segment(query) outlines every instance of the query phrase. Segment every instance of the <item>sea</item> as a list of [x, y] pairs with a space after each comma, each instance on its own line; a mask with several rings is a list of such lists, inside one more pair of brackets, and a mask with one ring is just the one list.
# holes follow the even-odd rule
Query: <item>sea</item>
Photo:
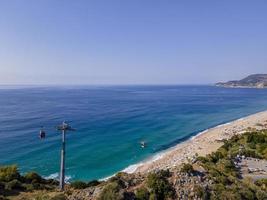
[[[153, 159], [169, 148], [188, 139], [209, 128], [262, 111], [267, 110], [267, 89], [224, 88], [207, 85], [192, 85], [132, 86], [21, 86], [0, 86], [0, 165], [7, 165], [16, 164], [21, 172], [35, 171], [47, 178], [57, 178], [60, 166], [61, 133], [55, 127], [65, 121], [71, 125], [76, 131], [67, 131], [66, 142], [66, 171], [67, 181], [79, 180], [88, 181], [96, 179], [103, 179], [123, 170], [130, 172], [137, 164], [149, 159]], [[41, 126], [46, 131], [46, 139], [39, 139], [39, 133]], [[145, 140], [146, 148], [141, 148], [140, 142]]]

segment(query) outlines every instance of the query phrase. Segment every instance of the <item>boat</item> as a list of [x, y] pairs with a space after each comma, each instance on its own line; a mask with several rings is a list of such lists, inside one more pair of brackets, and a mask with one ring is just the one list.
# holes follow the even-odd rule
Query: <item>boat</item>
[[143, 141], [140, 142], [141, 148], [145, 148], [146, 147], [146, 143]]

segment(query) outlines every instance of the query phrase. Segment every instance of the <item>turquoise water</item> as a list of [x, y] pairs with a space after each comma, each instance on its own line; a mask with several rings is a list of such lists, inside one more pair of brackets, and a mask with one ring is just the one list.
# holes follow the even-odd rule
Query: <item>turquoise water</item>
[[[111, 175], [118, 171], [122, 170], [180, 142], [187, 139], [201, 131], [219, 124], [267, 109], [267, 89], [241, 89], [221, 88], [210, 86], [105, 86], [101, 87], [56, 87], [28, 88], [11, 88], [1, 87], [0, 92], [0, 164], [17, 164], [22, 172], [35, 170], [44, 176], [56, 176], [59, 169], [60, 145], [60, 133], [53, 128], [65, 120], [78, 130], [67, 134], [67, 147], [66, 174], [73, 180], [77, 179], [88, 180], [103, 178]], [[38, 137], [40, 126], [45, 126], [47, 133], [46, 139], [41, 141]], [[146, 141], [148, 145], [146, 149], [141, 149], [139, 143], [142, 139]]]

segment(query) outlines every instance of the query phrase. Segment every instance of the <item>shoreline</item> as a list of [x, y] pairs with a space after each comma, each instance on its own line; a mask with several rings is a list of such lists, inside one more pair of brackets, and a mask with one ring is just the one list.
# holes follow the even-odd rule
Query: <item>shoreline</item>
[[159, 152], [152, 156], [138, 163], [128, 166], [120, 172], [133, 173], [148, 173], [152, 171], [163, 169], [171, 169], [176, 167], [191, 160], [197, 155], [204, 156], [213, 152], [223, 145], [222, 139], [229, 139], [233, 136], [237, 134], [241, 134], [245, 132], [247, 128], [255, 128], [259, 129], [263, 127], [257, 125], [260, 124], [267, 124], [267, 110], [259, 112], [228, 122], [209, 128], [199, 132], [183, 142], [179, 143], [174, 146], [167, 149]]

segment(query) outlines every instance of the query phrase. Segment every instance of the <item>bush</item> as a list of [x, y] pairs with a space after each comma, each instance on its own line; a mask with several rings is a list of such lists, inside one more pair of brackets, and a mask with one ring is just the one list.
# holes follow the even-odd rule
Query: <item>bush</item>
[[224, 156], [222, 152], [218, 151], [211, 153], [209, 156], [211, 162], [215, 163], [219, 161], [220, 159], [224, 158]]
[[22, 184], [22, 185], [25, 189], [26, 191], [30, 191], [30, 192], [36, 189], [33, 185], [34, 184]]
[[156, 199], [163, 199], [172, 198], [174, 195], [174, 191], [171, 185], [166, 178], [167, 177], [162, 176], [162, 173], [158, 172], [160, 173], [152, 173], [148, 175], [146, 182], [147, 186], [151, 191], [152, 194], [155, 195]]
[[262, 190], [257, 190], [256, 192], [256, 196], [258, 200], [266, 200], [267, 198], [267, 192], [266, 192]]
[[0, 181], [7, 182], [9, 182], [15, 179], [19, 180], [20, 179], [20, 175], [19, 173], [16, 165], [11, 165], [13, 166], [6, 166], [0, 167]]
[[241, 153], [247, 157], [260, 158], [262, 158], [256, 151], [245, 149], [247, 150], [245, 150]]
[[247, 187], [242, 187], [238, 192], [242, 197], [242, 199], [256, 199], [255, 193], [252, 191]]
[[247, 137], [247, 143], [265, 143], [266, 139], [266, 136], [264, 134], [260, 133], [250, 133]]
[[198, 158], [197, 156], [197, 161], [198, 161], [204, 164], [210, 161], [208, 160], [210, 159], [205, 158], [207, 157], [200, 156]]
[[50, 200], [65, 200], [66, 198], [64, 194], [58, 194], [50, 198]]
[[194, 187], [194, 192], [197, 196], [198, 197], [204, 197], [205, 191], [202, 187], [197, 185], [197, 186]]
[[186, 173], [193, 173], [194, 171], [193, 166], [190, 164], [186, 164], [188, 163], [184, 164], [183, 165], [181, 169], [181, 172]]
[[168, 169], [166, 170], [161, 170], [158, 172], [157, 172], [160, 177], [165, 177], [166, 178], [171, 177], [171, 173]]
[[267, 179], [260, 179], [255, 182], [255, 183], [257, 186], [264, 187], [264, 188], [267, 187]]
[[70, 186], [71, 184], [71, 188], [72, 187], [75, 189], [83, 189], [89, 187], [86, 185], [88, 184], [82, 181], [73, 181], [75, 182], [71, 182]]
[[5, 189], [7, 190], [22, 189], [23, 189], [21, 182], [16, 179], [13, 180], [5, 184]]
[[29, 172], [23, 177], [25, 178], [25, 182], [30, 183], [41, 183], [43, 182], [43, 178], [38, 174], [34, 172]]
[[[230, 190], [226, 190], [220, 195], [219, 199], [228, 200], [243, 200], [243, 199], [239, 193], [234, 192]], [[253, 200], [255, 199], [250, 199]]]
[[219, 161], [218, 161], [217, 165], [217, 169], [221, 172], [223, 172], [227, 174], [230, 174], [234, 176], [237, 176], [237, 174], [235, 166], [232, 160], [222, 159]]
[[32, 199], [33, 200], [50, 200], [50, 196], [45, 192], [40, 192], [35, 195], [34, 196]]
[[122, 200], [123, 198], [123, 196], [121, 192], [120, 194], [120, 189], [121, 189], [119, 184], [116, 182], [110, 182], [112, 183], [108, 183], [104, 188], [100, 194], [98, 198], [98, 200]]
[[87, 183], [88, 188], [89, 187], [91, 187], [99, 185], [100, 183], [102, 183], [97, 180], [93, 180]]
[[214, 178], [216, 182], [216, 183], [220, 183], [221, 184], [226, 185], [231, 183], [226, 176], [221, 175], [219, 176], [215, 176]]
[[142, 187], [140, 188], [138, 188], [135, 193], [136, 197], [136, 200], [149, 200], [150, 193], [149, 192], [147, 189], [148, 188]]

